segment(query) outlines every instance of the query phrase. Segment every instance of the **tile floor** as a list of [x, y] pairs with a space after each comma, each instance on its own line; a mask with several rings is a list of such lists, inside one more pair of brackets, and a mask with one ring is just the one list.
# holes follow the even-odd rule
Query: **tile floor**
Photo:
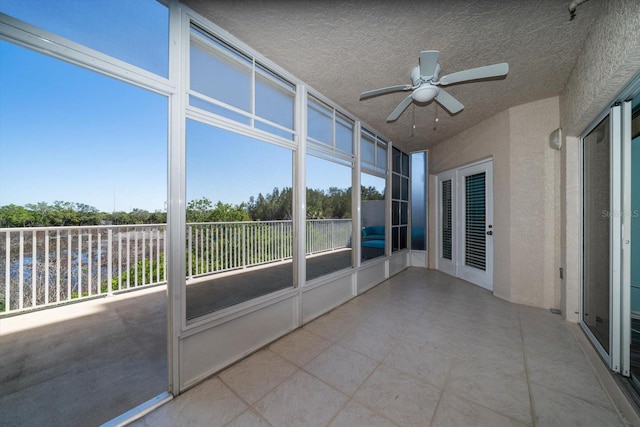
[[626, 426], [598, 380], [574, 336], [580, 330], [548, 311], [512, 304], [493, 297], [490, 292], [435, 271], [411, 268], [288, 335], [174, 399], [132, 425], [139, 426], [349, 426], [602, 426]]

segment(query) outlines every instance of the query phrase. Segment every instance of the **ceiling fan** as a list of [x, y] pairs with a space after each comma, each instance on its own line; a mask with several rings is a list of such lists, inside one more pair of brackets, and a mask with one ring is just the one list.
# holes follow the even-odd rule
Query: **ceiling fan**
[[441, 68], [438, 62], [439, 51], [433, 50], [421, 51], [418, 67], [412, 68], [411, 75], [412, 84], [394, 86], [368, 91], [361, 94], [360, 101], [371, 97], [399, 91], [413, 91], [393, 111], [387, 118], [387, 122], [395, 121], [412, 102], [425, 103], [434, 100], [451, 114], [456, 114], [464, 108], [463, 104], [438, 86], [496, 77], [505, 76], [509, 70], [508, 63], [500, 63], [457, 72], [440, 77]]

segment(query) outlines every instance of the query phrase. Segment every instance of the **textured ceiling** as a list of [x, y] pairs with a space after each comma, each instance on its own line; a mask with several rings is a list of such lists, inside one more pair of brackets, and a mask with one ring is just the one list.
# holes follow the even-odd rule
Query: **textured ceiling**
[[[593, 0], [579, 6], [575, 20], [569, 21], [568, 0], [400, 0], [332, 1], [182, 0], [190, 7], [253, 48], [408, 151], [428, 148], [509, 107], [560, 94], [580, 53], [583, 42], [602, 5], [599, 0]], [[386, 124], [386, 117], [408, 93], [400, 92], [359, 101], [359, 93], [376, 88], [410, 83], [409, 73], [418, 63], [418, 57], [421, 50], [439, 50], [443, 75], [470, 68], [508, 61], [511, 70], [506, 78], [447, 86], [447, 91], [465, 105], [465, 109], [454, 117], [435, 104], [410, 106], [396, 122]], [[436, 114], [439, 119], [434, 129]]]

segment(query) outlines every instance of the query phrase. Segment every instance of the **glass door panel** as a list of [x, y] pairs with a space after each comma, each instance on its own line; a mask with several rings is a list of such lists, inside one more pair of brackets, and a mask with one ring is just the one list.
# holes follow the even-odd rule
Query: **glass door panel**
[[584, 138], [583, 149], [583, 268], [582, 323], [608, 356], [610, 348], [610, 202], [611, 197], [610, 178], [611, 147], [610, 140], [610, 119], [608, 116]]

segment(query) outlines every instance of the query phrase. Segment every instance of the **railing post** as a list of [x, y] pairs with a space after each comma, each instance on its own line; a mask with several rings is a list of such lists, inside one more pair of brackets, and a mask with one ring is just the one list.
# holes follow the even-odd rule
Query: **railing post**
[[247, 257], [246, 242], [247, 244], [246, 237], [246, 225], [244, 222], [242, 225], [242, 232], [241, 239], [242, 241], [241, 245], [242, 253], [242, 260], [243, 268], [245, 268], [246, 270], [247, 264]]
[[49, 243], [50, 245], [49, 236], [49, 231], [47, 230], [43, 233], [45, 233], [45, 265], [44, 269], [45, 281], [44, 303], [46, 306], [49, 302], [49, 285], [50, 287], [49, 280]]
[[24, 234], [22, 229], [19, 234], [19, 262], [18, 266], [19, 270], [19, 294], [18, 309], [23, 309], [24, 285]]
[[159, 226], [156, 230], [156, 245], [155, 243], [156, 249], [156, 282], [159, 283], [162, 281], [160, 276], [161, 266], [160, 261], [161, 259], [160, 254], [161, 246], [160, 241], [161, 243], [160, 237], [161, 233], [160, 228]]
[[118, 286], [117, 290], [121, 290], [122, 288], [122, 233], [120, 229], [118, 232], [118, 260], [117, 267], [118, 271], [117, 276]]
[[77, 276], [78, 294], [78, 298], [81, 298], [82, 294], [82, 233], [78, 229], [77, 238], [78, 243], [77, 264]]
[[37, 298], [36, 282], [37, 278], [37, 231], [33, 229], [32, 236], [32, 254], [31, 267], [32, 297], [31, 306], [34, 307], [36, 306]]
[[71, 301], [72, 267], [72, 235], [70, 231], [71, 230], [67, 230], [67, 294], [66, 299]]
[[126, 234], [126, 246], [127, 244], [126, 251], [126, 285], [127, 289], [130, 288], [130, 274], [131, 270], [130, 265], [130, 233], [132, 233], [128, 230]]
[[11, 279], [11, 247], [10, 243], [11, 239], [11, 232], [6, 230], [5, 235], [5, 265], [6, 269], [5, 278], [5, 306], [4, 310], [7, 314], [11, 309], [11, 285], [10, 287]]
[[192, 259], [193, 255], [192, 254], [192, 232], [193, 228], [191, 225], [187, 225], [188, 229], [188, 275], [189, 279], [193, 278], [192, 264], [193, 264]]
[[112, 289], [113, 273], [113, 266], [112, 268], [113, 262], [113, 252], [112, 247], [113, 241], [112, 230], [113, 229], [109, 228], [107, 234], [108, 245], [107, 246], [107, 257], [108, 261], [107, 270], [107, 295], [111, 297], [113, 293]]
[[61, 264], [62, 260], [61, 255], [61, 241], [60, 230], [56, 230], [56, 302], [60, 302], [60, 286]]
[[88, 257], [87, 264], [87, 290], [88, 296], [92, 296], [92, 264], [93, 266], [92, 259], [92, 234], [89, 229], [88, 236], [88, 242], [87, 259]]
[[99, 228], [96, 233], [97, 237], [96, 249], [97, 255], [97, 278], [96, 283], [97, 294], [102, 294], [102, 287], [101, 283], [102, 277], [102, 238], [101, 231]]
[[166, 282], [167, 280], [167, 272], [168, 258], [166, 254], [167, 254], [167, 227], [165, 227], [163, 231], [163, 258], [164, 262], [163, 275], [163, 281]]
[[141, 266], [142, 270], [142, 281], [141, 285], [145, 285], [146, 283], [146, 238], [145, 240], [146, 234], [146, 227], [143, 227], [142, 232], [142, 240], [141, 244], [142, 250], [142, 257], [141, 262], [142, 262]]
[[139, 252], [138, 245], [138, 232], [134, 226], [134, 287], [138, 287], [138, 250]]

